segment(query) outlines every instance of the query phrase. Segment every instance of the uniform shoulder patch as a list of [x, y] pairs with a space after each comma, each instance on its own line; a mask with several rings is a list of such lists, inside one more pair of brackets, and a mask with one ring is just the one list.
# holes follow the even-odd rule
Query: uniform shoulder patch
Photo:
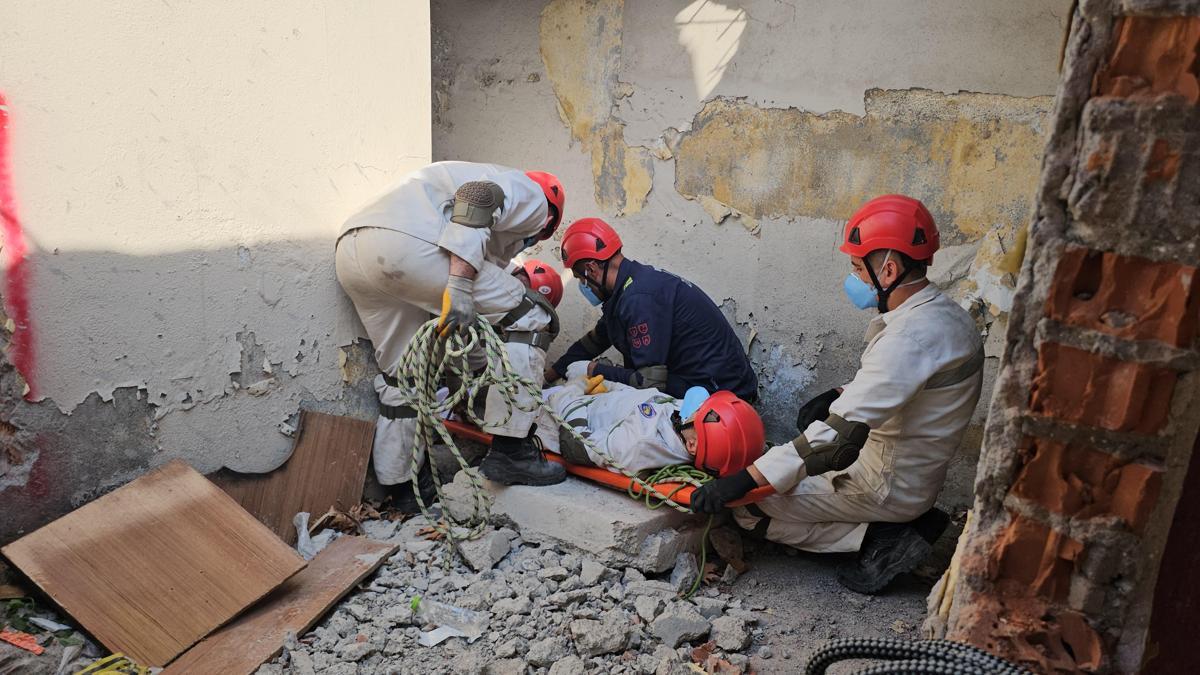
[[654, 417], [656, 413], [655, 408], [649, 402], [644, 402], [639, 405], [639, 411], [642, 415], [644, 417], [649, 419]]

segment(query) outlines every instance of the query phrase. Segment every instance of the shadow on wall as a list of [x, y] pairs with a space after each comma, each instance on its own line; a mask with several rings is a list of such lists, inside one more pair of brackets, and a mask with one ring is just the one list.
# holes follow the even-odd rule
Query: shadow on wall
[[[370, 342], [355, 339], [361, 329], [334, 276], [330, 241], [319, 240], [136, 256], [103, 251], [36, 252], [28, 257], [39, 363], [32, 376], [47, 398], [32, 403], [22, 398], [24, 381], [7, 359], [0, 360], [0, 514], [0, 543], [13, 538], [167, 461], [180, 457], [206, 474], [225, 465], [239, 471], [266, 472], [282, 463], [289, 454], [299, 409], [308, 409], [373, 421], [378, 408], [371, 382], [376, 369]], [[6, 331], [0, 336], [6, 348], [13, 335]]]

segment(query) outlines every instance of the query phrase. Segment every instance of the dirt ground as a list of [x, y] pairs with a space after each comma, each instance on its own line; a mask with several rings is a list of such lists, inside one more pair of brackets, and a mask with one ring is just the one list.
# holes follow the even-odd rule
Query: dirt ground
[[[810, 554], [769, 543], [747, 541], [747, 561], [751, 567], [730, 587], [730, 593], [755, 609], [762, 607], [761, 637], [756, 636], [757, 647], [750, 650], [752, 667], [761, 674], [801, 672], [813, 652], [831, 639], [850, 637], [886, 637], [919, 638], [928, 592], [947, 565], [960, 528], [952, 526], [939, 541], [932, 559], [913, 574], [901, 576], [879, 596], [863, 596], [843, 588], [836, 579], [838, 568], [854, 560], [851, 554]], [[829, 672], [849, 672], [851, 668], [841, 667]]]

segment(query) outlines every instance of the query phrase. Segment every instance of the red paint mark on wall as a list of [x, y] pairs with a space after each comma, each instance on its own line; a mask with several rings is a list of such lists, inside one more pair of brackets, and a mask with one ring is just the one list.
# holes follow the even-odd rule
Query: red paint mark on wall
[[4, 296], [5, 310], [14, 323], [14, 330], [10, 346], [9, 358], [28, 384], [26, 398], [35, 399], [33, 326], [29, 308], [29, 269], [26, 257], [27, 249], [12, 190], [11, 174], [8, 160], [9, 152], [8, 133], [9, 117], [6, 99], [0, 93], [0, 222], [4, 242], [3, 249], [6, 265], [4, 280]]

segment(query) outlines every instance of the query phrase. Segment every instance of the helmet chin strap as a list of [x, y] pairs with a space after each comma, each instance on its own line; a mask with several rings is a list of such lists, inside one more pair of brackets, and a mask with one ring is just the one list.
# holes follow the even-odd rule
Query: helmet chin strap
[[[611, 260], [611, 258], [597, 263], [601, 265], [602, 270], [596, 292], [601, 301], [605, 301], [611, 297], [611, 294], [606, 287], [606, 280]], [[585, 281], [590, 285], [595, 283], [585, 271], [584, 276]]]
[[[881, 314], [889, 311], [887, 304], [888, 299], [890, 295], [896, 288], [913, 283], [918, 283], [921, 279], [906, 283], [901, 283], [911, 270], [907, 269], [903, 270], [896, 280], [885, 289], [881, 285], [876, 274], [868, 260], [864, 261], [869, 275], [877, 293], [877, 306], [878, 310]], [[881, 266], [881, 269], [889, 261], [891, 252], [889, 249]]]

